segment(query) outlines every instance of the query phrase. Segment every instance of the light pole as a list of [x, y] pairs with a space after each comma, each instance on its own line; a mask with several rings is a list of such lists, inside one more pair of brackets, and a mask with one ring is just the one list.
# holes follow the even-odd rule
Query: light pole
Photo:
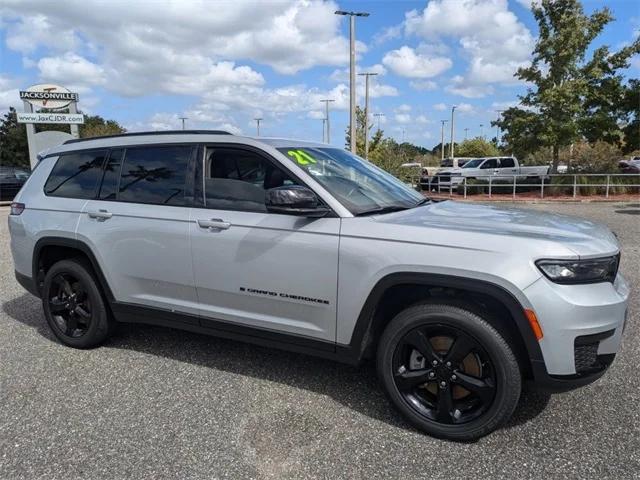
[[324, 99], [319, 101], [325, 103], [325, 108], [326, 130], [326, 143], [330, 144], [330, 130], [329, 109], [329, 104], [330, 102], [334, 102], [336, 100], [330, 99]]
[[179, 117], [179, 118], [182, 122], [182, 130], [185, 130], [185, 120], [189, 119], [187, 118], [189, 117]]
[[[498, 147], [500, 142], [500, 126], [498, 123], [496, 126], [496, 147]], [[495, 111], [498, 115], [497, 122], [499, 122], [501, 117], [501, 113], [505, 110], [495, 110]]]
[[457, 107], [457, 106], [453, 105], [451, 109], [451, 125], [450, 156], [452, 160], [454, 157], [454, 112]]
[[380, 128], [380, 121], [381, 117], [385, 116], [385, 114], [383, 113], [376, 113], [375, 112], [374, 117], [377, 117], [377, 122], [378, 124], [377, 129], [379, 132]]
[[469, 128], [464, 128], [465, 136], [464, 138], [466, 142], [467, 139], [468, 133]]
[[369, 77], [377, 75], [377, 73], [367, 72], [365, 73], [359, 73], [358, 76], [364, 76], [365, 78], [365, 125], [364, 123], [365, 147], [364, 158], [368, 161], [369, 139], [369, 130], [368, 126], [369, 114]]
[[349, 16], [350, 18], [350, 149], [352, 153], [356, 154], [356, 121], [355, 106], [356, 102], [355, 81], [355, 17], [368, 17], [370, 13], [364, 12], [342, 11], [334, 11], [335, 14]]
[[260, 122], [264, 119], [262, 118], [254, 118], [255, 122], [256, 120], [257, 128], [257, 135], [259, 138], [260, 134]]
[[441, 120], [441, 163], [444, 159], [444, 153], [445, 149], [444, 138], [444, 130], [445, 124], [449, 121], [447, 120]]
[[325, 141], [326, 135], [326, 124], [327, 118], [322, 118], [322, 143], [326, 143], [326, 139]]
[[405, 128], [402, 128], [402, 144], [406, 143], [405, 142]]
[[481, 133], [480, 137], [483, 141], [484, 139], [484, 124], [480, 124]]

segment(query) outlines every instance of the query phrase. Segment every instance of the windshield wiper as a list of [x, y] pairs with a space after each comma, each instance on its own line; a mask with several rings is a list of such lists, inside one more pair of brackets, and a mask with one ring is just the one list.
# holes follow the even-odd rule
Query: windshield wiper
[[431, 199], [427, 197], [425, 197], [417, 202], [412, 208], [419, 207], [417, 206], [423, 205], [429, 202], [431, 202]]
[[375, 214], [381, 214], [394, 212], [399, 211], [406, 210], [413, 207], [400, 206], [392, 206], [382, 207], [376, 208], [358, 213], [354, 216], [363, 216]]

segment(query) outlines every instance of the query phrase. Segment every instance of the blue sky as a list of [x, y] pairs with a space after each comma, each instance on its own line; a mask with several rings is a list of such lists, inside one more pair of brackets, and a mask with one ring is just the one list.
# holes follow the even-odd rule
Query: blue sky
[[[37, 82], [59, 83], [80, 94], [80, 107], [87, 112], [115, 119], [130, 130], [179, 129], [181, 116], [186, 116], [188, 128], [223, 128], [250, 135], [255, 133], [254, 117], [262, 117], [261, 134], [316, 140], [322, 139], [322, 98], [334, 98], [331, 115], [332, 144], [343, 145], [348, 118], [348, 19], [333, 15], [334, 9], [368, 11], [371, 17], [357, 19], [358, 71], [376, 71], [371, 88], [371, 113], [383, 113], [382, 126], [385, 134], [431, 148], [440, 141], [440, 119], [448, 119], [451, 105], [458, 105], [456, 117], [456, 139], [481, 135], [481, 123], [486, 137], [496, 135], [489, 125], [497, 111], [512, 105], [525, 86], [513, 78], [513, 72], [528, 61], [538, 30], [525, 0], [339, 1], [322, 2], [311, 0], [269, 1], [244, 0], [148, 2], [98, 2], [73, 0], [57, 3], [35, 0], [0, 0], [0, 111], [11, 105], [21, 108], [17, 91]], [[640, 5], [639, 1], [584, 2], [587, 14], [606, 4], [616, 18], [594, 43], [618, 48], [636, 38], [640, 31]], [[629, 79], [640, 77], [640, 59], [636, 57], [625, 74]], [[364, 86], [358, 83], [358, 103], [363, 105]]]

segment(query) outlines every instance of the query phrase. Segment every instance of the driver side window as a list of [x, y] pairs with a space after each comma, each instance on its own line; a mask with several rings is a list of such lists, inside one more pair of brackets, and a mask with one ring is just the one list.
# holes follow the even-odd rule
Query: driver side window
[[287, 173], [258, 154], [249, 150], [233, 148], [208, 148], [205, 153], [203, 178], [204, 206], [213, 209], [258, 212], [266, 213], [265, 198], [265, 191], [272, 188], [296, 184]]

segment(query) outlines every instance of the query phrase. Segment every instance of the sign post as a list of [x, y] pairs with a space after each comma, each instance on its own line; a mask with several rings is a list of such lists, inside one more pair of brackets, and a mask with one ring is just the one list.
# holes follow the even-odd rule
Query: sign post
[[[20, 97], [23, 101], [25, 111], [17, 114], [17, 121], [25, 124], [26, 128], [31, 168], [33, 169], [37, 163], [38, 149], [51, 147], [59, 144], [61, 140], [75, 138], [79, 138], [79, 131], [78, 124], [84, 124], [84, 115], [77, 112], [78, 95], [61, 86], [50, 84], [38, 84], [20, 92]], [[45, 132], [35, 133], [35, 127], [36, 123], [59, 124], [70, 124], [71, 135], [65, 134], [53, 136], [49, 135], [40, 137]], [[55, 113], [55, 111], [66, 107], [69, 109], [69, 113]], [[46, 109], [52, 111], [45, 113], [35, 111], [34, 107], [38, 109]], [[57, 143], [48, 145], [52, 140]]]

